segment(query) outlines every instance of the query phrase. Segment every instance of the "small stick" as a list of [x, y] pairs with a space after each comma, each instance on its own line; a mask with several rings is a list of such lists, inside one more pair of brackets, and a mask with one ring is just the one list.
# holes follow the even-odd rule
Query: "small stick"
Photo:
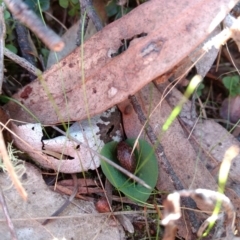
[[36, 76], [37, 77], [42, 74], [42, 71], [37, 68], [30, 63], [26, 60], [25, 59], [20, 57], [12, 52], [6, 48], [4, 48], [4, 55], [12, 60], [18, 64], [29, 72]]
[[[32, 48], [30, 43], [31, 39], [30, 38], [28, 29], [20, 23], [18, 21], [15, 26], [16, 31], [17, 35], [17, 39], [21, 54], [21, 56], [34, 66], [36, 66], [35, 58], [33, 54], [33, 48]], [[30, 81], [32, 81], [36, 79], [35, 74], [32, 74], [30, 71], [30, 75], [29, 77]]]
[[9, 228], [12, 240], [17, 240], [17, 236], [15, 231], [14, 228], [13, 224], [9, 215], [9, 214], [6, 202], [1, 188], [0, 186], [0, 204], [2, 207], [3, 212], [7, 223]]
[[[59, 215], [59, 214], [64, 211], [63, 210], [67, 208], [72, 201], [76, 195], [78, 191], [78, 182], [76, 174], [72, 174], [72, 176], [74, 184], [74, 188], [72, 193], [69, 198], [65, 201], [63, 205], [52, 214], [51, 217], [55, 217]], [[46, 219], [42, 224], [42, 225], [46, 225], [51, 219]]]
[[42, 22], [33, 11], [29, 9], [29, 8], [25, 3], [20, 0], [4, 0], [4, 1], [8, 8], [14, 16], [17, 19], [25, 25], [41, 39], [47, 46], [50, 50], [55, 51], [60, 51], [64, 48], [64, 43], [60, 37], [52, 30], [42, 23]]
[[87, 13], [88, 16], [92, 21], [97, 31], [99, 31], [103, 29], [103, 25], [101, 20], [97, 13], [96, 13], [95, 9], [93, 5], [93, 1], [91, 0], [79, 0], [80, 2], [81, 9], [83, 9], [88, 12]]
[[[89, 19], [92, 21], [97, 31], [99, 31], [103, 29], [103, 25], [101, 20], [94, 8], [92, 0], [79, 0], [81, 11], [81, 18], [80, 25], [77, 38], [76, 45], [79, 46], [82, 44], [81, 37], [82, 34], [85, 35]], [[86, 15], [87, 13], [85, 20], [83, 19], [85, 14], [84, 14], [86, 10]], [[82, 24], [84, 21], [84, 25], [83, 32], [82, 31]]]
[[[161, 164], [163, 168], [168, 175], [171, 179], [176, 190], [183, 190], [184, 188], [180, 180], [174, 171], [172, 167], [165, 154], [163, 147], [159, 142], [156, 136], [155, 135], [153, 130], [150, 124], [148, 124], [145, 128], [145, 130], [152, 144], [152, 145], [156, 147], [155, 151], [158, 156], [159, 159], [161, 159]], [[142, 109], [135, 96], [130, 96], [129, 98], [131, 101], [133, 107], [138, 116], [139, 121], [143, 126], [148, 121], [143, 112]], [[196, 232], [200, 224], [198, 222], [195, 214], [193, 211], [189, 211], [187, 210], [188, 215], [191, 223], [193, 227], [194, 232]], [[196, 205], [194, 201], [191, 199], [183, 199], [182, 202], [183, 200], [184, 205], [188, 207], [189, 208], [196, 209]]]

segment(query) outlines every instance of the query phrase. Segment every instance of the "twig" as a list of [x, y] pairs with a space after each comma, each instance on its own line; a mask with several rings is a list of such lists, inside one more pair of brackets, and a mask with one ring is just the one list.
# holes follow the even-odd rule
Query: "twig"
[[24, 200], [27, 200], [27, 194], [21, 183], [18, 178], [15, 171], [14, 172], [14, 168], [9, 158], [8, 154], [4, 141], [2, 131], [1, 129], [0, 134], [0, 153], [3, 160], [5, 166], [12, 181], [15, 187], [21, 196]]
[[[76, 45], [79, 46], [82, 44], [82, 36], [84, 36], [86, 32], [89, 21], [89, 17], [86, 15], [84, 13], [83, 9], [81, 9], [81, 19], [79, 25], [79, 29], [77, 33]], [[84, 22], [84, 26], [82, 27], [83, 22]], [[85, 20], [84, 18], [85, 15]]]
[[5, 36], [6, 30], [4, 18], [4, 5], [0, 6], [0, 95], [2, 92], [2, 87], [4, 76], [4, 52], [5, 40]]
[[[156, 155], [157, 153], [159, 159], [161, 159], [161, 164], [164, 170], [168, 175], [171, 179], [176, 190], [180, 190], [184, 189], [184, 187], [174, 171], [172, 167], [165, 154], [163, 147], [159, 142], [156, 136], [155, 135], [153, 130], [150, 124], [148, 124], [145, 128], [145, 130], [151, 142], [155, 147]], [[129, 99], [130, 99], [134, 109], [138, 116], [139, 121], [143, 126], [148, 121], [145, 116], [140, 105], [137, 100], [135, 96], [130, 96]], [[195, 213], [192, 211], [188, 211], [187, 209], [188, 216], [193, 228], [193, 232], [196, 232], [199, 226]], [[195, 202], [191, 199], [183, 199], [183, 202], [185, 206], [189, 208], [196, 209], [196, 205]]]
[[[81, 18], [80, 25], [78, 33], [77, 42], [77, 46], [81, 45], [82, 44], [81, 39], [81, 34], [83, 34], [84, 35], [86, 30], [89, 19], [92, 21], [97, 31], [99, 31], [103, 29], [103, 25], [101, 20], [94, 8], [92, 0], [79, 0], [81, 11]], [[85, 18], [85, 22], [83, 18], [86, 10], [87, 15], [86, 20]], [[84, 22], [84, 30], [82, 33], [82, 24]]]
[[12, 60], [18, 64], [31, 73], [37, 77], [42, 74], [42, 71], [37, 68], [23, 58], [20, 57], [12, 52], [6, 48], [4, 50], [4, 55]]
[[60, 21], [58, 20], [60, 19], [58, 19], [48, 12], [47, 11], [43, 11], [45, 12], [43, 13], [47, 15], [60, 25], [62, 28], [62, 30], [63, 28], [65, 32], [69, 29]]
[[[17, 35], [17, 39], [18, 43], [21, 53], [22, 57], [25, 59], [34, 66], [36, 66], [35, 58], [33, 54], [33, 50], [30, 44], [30, 38], [28, 29], [20, 23], [18, 21], [15, 26], [16, 31]], [[30, 71], [30, 80], [32, 81], [36, 79], [35, 74], [32, 74]]]
[[93, 5], [93, 1], [91, 0], [79, 0], [80, 2], [81, 9], [82, 8], [86, 11], [88, 16], [92, 21], [97, 31], [99, 31], [103, 29], [103, 25], [101, 20], [97, 13], [96, 13], [95, 9]]
[[[70, 196], [59, 209], [58, 209], [49, 217], [54, 217], [58, 216], [61, 212], [63, 212], [64, 208], [65, 210], [68, 205], [69, 207], [69, 205], [72, 201], [76, 195], [78, 191], [78, 183], [77, 176], [76, 174], [72, 174], [72, 176], [74, 184], [74, 188], [71, 195]], [[51, 219], [49, 218], [45, 220], [42, 224], [42, 225], [46, 225]]]
[[52, 51], [60, 51], [64, 48], [64, 43], [60, 37], [53, 31], [45, 25], [42, 22], [33, 11], [29, 9], [27, 5], [23, 2], [19, 0], [4, 0], [4, 1], [8, 8], [14, 16], [17, 19], [25, 25], [39, 37]]
[[12, 240], [17, 240], [17, 236], [15, 231], [14, 228], [13, 224], [9, 215], [9, 214], [6, 202], [1, 188], [0, 186], [0, 204], [2, 207], [3, 212], [8, 225], [9, 230], [11, 235]]
[[105, 161], [109, 164], [114, 167], [133, 180], [137, 182], [143, 186], [149, 189], [153, 189], [151, 187], [142, 180], [136, 176], [112, 161], [98, 153], [98, 152], [90, 148], [86, 145], [79, 141], [75, 138], [69, 135], [68, 135], [63, 131], [57, 127], [56, 126], [52, 126], [53, 130], [54, 129], [68, 138], [73, 141], [80, 145], [81, 145], [88, 149], [93, 153], [98, 156], [101, 160]]

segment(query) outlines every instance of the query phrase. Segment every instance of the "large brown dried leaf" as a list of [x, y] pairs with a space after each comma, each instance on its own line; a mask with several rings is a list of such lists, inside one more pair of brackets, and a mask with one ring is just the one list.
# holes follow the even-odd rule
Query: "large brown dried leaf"
[[[95, 115], [124, 100], [129, 95], [135, 93], [152, 80], [170, 70], [182, 60], [206, 38], [238, 1], [234, 0], [209, 0], [179, 1], [151, 0], [141, 5], [122, 18], [106, 27], [100, 32], [95, 35], [84, 44], [84, 58], [80, 58], [80, 48], [76, 50], [48, 71], [44, 73], [40, 80], [44, 80], [47, 87], [53, 98], [59, 113], [57, 114], [48, 94], [39, 81], [32, 82], [13, 97], [23, 104], [44, 124], [53, 124], [62, 121], [74, 121], [83, 119], [87, 117], [86, 107], [91, 115]], [[11, 117], [19, 120], [35, 122], [33, 118], [15, 103], [11, 102], [6, 107]], [[121, 55], [111, 59], [108, 54], [113, 50], [117, 50], [121, 45], [121, 39], [129, 39], [141, 33], [147, 33], [147, 36], [133, 40], [129, 48]], [[82, 84], [81, 63], [84, 63], [85, 88]], [[88, 105], [84, 100], [84, 93], [88, 98]]]

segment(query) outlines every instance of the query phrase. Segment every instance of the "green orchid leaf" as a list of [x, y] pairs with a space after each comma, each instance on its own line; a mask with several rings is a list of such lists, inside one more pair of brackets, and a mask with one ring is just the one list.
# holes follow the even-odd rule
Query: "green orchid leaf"
[[[146, 202], [154, 188], [157, 182], [158, 176], [158, 166], [157, 159], [154, 153], [154, 149], [147, 141], [140, 139], [138, 142], [138, 146], [134, 153], [137, 160], [137, 168], [134, 174], [147, 183], [153, 189], [148, 189], [136, 182], [135, 182], [127, 176], [103, 160], [101, 162], [102, 171], [113, 186], [135, 202]], [[119, 164], [117, 157], [116, 149], [118, 142], [110, 142], [103, 147], [100, 154], [109, 159], [118, 164]], [[129, 146], [133, 147], [136, 139], [128, 139], [125, 141]]]

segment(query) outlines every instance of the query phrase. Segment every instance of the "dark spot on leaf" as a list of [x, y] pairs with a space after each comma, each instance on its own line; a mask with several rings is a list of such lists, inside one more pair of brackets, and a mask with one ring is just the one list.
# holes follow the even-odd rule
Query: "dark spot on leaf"
[[113, 129], [114, 129], [114, 125], [110, 125], [112, 126], [110, 127], [106, 134], [109, 136]]
[[28, 86], [26, 87], [25, 87], [23, 91], [20, 95], [21, 98], [26, 99], [27, 99], [32, 91], [32, 87]]
[[132, 109], [132, 105], [128, 104], [125, 108], [124, 110], [124, 114], [127, 115], [131, 114], [133, 107]]
[[21, 178], [23, 180], [27, 180], [28, 178], [27, 173], [24, 173]]
[[160, 39], [161, 40], [158, 40], [152, 41], [145, 46], [146, 47], [143, 47], [141, 51], [142, 57], [145, 57], [152, 53], [159, 53], [161, 51], [164, 41]]
[[68, 67], [69, 65], [69, 68], [73, 68], [74, 66], [74, 64], [73, 63], [69, 63]]
[[211, 168], [213, 167], [209, 164], [206, 164], [206, 168], [209, 170], [213, 169]]

